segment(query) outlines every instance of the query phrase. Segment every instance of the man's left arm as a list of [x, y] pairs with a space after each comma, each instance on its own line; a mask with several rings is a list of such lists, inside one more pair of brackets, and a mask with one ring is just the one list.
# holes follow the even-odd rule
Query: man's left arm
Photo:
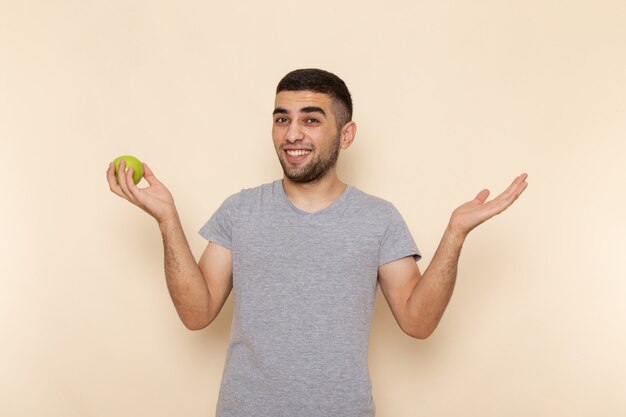
[[382, 291], [396, 320], [404, 332], [416, 338], [426, 338], [434, 331], [444, 313], [453, 292], [457, 274], [458, 261], [464, 241], [471, 230], [482, 223], [507, 209], [521, 194], [527, 186], [527, 174], [521, 174], [503, 193], [488, 202], [489, 191], [485, 189], [478, 194], [475, 199], [460, 206], [453, 213], [439, 245], [428, 267], [422, 275], [417, 265], [411, 256], [379, 266], [379, 280]]

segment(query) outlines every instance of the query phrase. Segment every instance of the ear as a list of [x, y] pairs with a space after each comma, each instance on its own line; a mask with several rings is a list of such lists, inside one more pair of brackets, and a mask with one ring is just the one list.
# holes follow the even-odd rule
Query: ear
[[342, 126], [341, 133], [340, 145], [341, 149], [345, 150], [352, 144], [355, 138], [357, 128], [355, 122], [351, 121]]

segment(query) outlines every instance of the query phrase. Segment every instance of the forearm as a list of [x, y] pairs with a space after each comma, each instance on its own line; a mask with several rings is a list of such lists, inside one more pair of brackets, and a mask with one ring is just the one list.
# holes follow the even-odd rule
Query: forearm
[[207, 284], [187, 242], [180, 220], [177, 214], [164, 221], [158, 223], [163, 237], [164, 255], [164, 267], [167, 286], [178, 315], [186, 326], [191, 329], [198, 329], [206, 326], [206, 320], [209, 315], [210, 293]]
[[449, 226], [444, 233], [439, 245], [428, 267], [415, 287], [407, 302], [407, 308], [414, 327], [414, 333], [421, 338], [427, 337], [434, 331], [442, 317], [452, 295], [456, 281], [460, 252], [465, 239], [465, 235], [455, 232]]
[[448, 304], [455, 286], [459, 259], [462, 247], [467, 236], [475, 227], [507, 209], [521, 194], [527, 186], [525, 173], [516, 178], [506, 190], [493, 200], [486, 201], [490, 191], [483, 189], [474, 199], [458, 207], [452, 214], [445, 232], [429, 266], [422, 276], [413, 259], [404, 258], [379, 267], [379, 281], [399, 325], [409, 335], [419, 338], [428, 337], [437, 326]]

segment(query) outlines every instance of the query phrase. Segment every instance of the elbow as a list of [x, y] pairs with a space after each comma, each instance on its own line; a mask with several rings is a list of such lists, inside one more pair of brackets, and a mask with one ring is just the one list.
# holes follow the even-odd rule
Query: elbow
[[187, 321], [183, 321], [183, 323], [188, 330], [193, 331], [198, 331], [203, 329], [207, 327], [209, 323], [193, 322]]
[[183, 324], [188, 330], [195, 331], [201, 330], [209, 326], [214, 321], [220, 311], [209, 308], [193, 308], [177, 306], [176, 310], [179, 318]]
[[405, 333], [413, 338], [422, 340], [426, 339], [432, 335], [433, 331], [405, 331]]
[[400, 326], [404, 333], [413, 338], [422, 340], [430, 337], [433, 333], [437, 326], [436, 323], [434, 326], [430, 326], [417, 324], [418, 325], [404, 326]]
[[209, 326], [213, 320], [213, 318], [203, 317], [186, 317], [180, 316], [181, 321], [188, 330], [193, 331], [198, 331], [203, 329]]
[[419, 312], [421, 313], [406, 314], [398, 319], [398, 323], [403, 331], [405, 333], [415, 339], [426, 339], [430, 337], [438, 326], [441, 320], [441, 315], [431, 314], [428, 312]]

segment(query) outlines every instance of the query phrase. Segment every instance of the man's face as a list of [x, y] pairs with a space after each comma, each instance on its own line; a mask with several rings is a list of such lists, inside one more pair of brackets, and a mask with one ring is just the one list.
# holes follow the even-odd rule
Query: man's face
[[274, 145], [285, 175], [290, 180], [301, 183], [318, 181], [334, 168], [338, 158], [340, 146], [340, 133], [337, 129], [335, 116], [332, 110], [332, 99], [329, 95], [305, 90], [306, 91], [283, 91], [276, 94], [272, 133]]

